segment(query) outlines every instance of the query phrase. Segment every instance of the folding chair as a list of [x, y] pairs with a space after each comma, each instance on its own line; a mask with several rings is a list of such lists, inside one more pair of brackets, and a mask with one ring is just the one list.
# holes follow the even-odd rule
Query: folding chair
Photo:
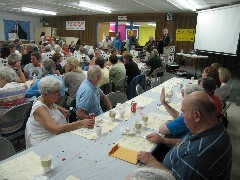
[[117, 103], [124, 103], [128, 100], [126, 94], [125, 94], [121, 92], [114, 92], [107, 94], [107, 96], [112, 105], [113, 108], [116, 107]]
[[143, 93], [144, 93], [144, 91], [142, 87], [138, 84], [136, 87], [137, 96], [138, 95], [139, 95]]
[[16, 154], [16, 153], [15, 149], [10, 141], [4, 138], [0, 137], [0, 161], [1, 161], [8, 158], [9, 157], [10, 157], [15, 154]]
[[116, 91], [119, 91], [123, 93], [126, 93], [127, 87], [127, 82], [128, 76], [122, 78], [117, 82], [115, 83], [115, 87]]
[[63, 96], [55, 103], [61, 107], [64, 107], [65, 109], [66, 105], [66, 104], [68, 97], [69, 96], [65, 95]]
[[12, 140], [18, 137], [24, 136], [25, 126], [31, 111], [32, 107], [32, 103], [28, 102], [17, 106], [15, 106], [6, 111], [0, 118], [0, 135], [5, 138], [9, 140]]

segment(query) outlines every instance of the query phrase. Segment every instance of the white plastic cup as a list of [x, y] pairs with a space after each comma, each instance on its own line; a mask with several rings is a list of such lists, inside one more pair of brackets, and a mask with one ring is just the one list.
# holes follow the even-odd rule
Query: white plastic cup
[[140, 133], [142, 126], [143, 125], [139, 122], [141, 121], [135, 121], [135, 129], [137, 133]]
[[44, 173], [45, 173], [49, 172], [52, 168], [52, 155], [51, 154], [47, 154], [42, 156], [41, 155], [40, 159], [42, 167], [44, 171]]
[[142, 117], [143, 126], [146, 127], [147, 125], [148, 120], [148, 116], [143, 114]]
[[95, 132], [97, 136], [100, 136], [102, 132], [102, 126], [97, 124], [95, 126]]
[[109, 111], [109, 116], [111, 119], [111, 121], [114, 121], [115, 120], [116, 112], [114, 111]]
[[120, 118], [124, 118], [125, 112], [125, 110], [121, 109], [123, 110], [119, 110], [119, 116]]

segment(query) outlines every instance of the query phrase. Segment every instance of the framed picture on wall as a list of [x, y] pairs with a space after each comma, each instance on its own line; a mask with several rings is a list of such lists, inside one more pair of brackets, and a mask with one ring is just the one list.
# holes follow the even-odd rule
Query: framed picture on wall
[[130, 30], [131, 29], [126, 29], [126, 38], [127, 40], [128, 36], [133, 36], [131, 35], [135, 34], [137, 39], [138, 39], [138, 29], [134, 29]]

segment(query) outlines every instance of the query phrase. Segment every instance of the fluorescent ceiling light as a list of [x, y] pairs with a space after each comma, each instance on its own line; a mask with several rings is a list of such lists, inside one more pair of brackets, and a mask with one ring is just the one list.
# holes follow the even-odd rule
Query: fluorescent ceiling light
[[155, 26], [156, 28], [156, 24], [150, 23], [147, 25], [151, 26]]
[[96, 5], [94, 4], [82, 2], [81, 2], [79, 3], [78, 4], [78, 5], [85, 8], [94, 10], [95, 11], [100, 11], [104, 12], [111, 13], [112, 10], [108, 8], [101, 6]]
[[181, 7], [178, 6], [180, 5], [186, 8], [187, 9], [189, 9], [193, 11], [196, 11], [196, 4], [191, 0], [175, 0], [173, 3], [173, 0], [167, 0], [168, 2], [180, 9], [183, 10]]
[[30, 8], [24, 7], [22, 7], [21, 10], [27, 12], [36, 13], [41, 14], [54, 15], [58, 14], [56, 12], [43, 10]]
[[183, 4], [182, 5], [188, 9], [193, 10], [191, 11], [196, 11], [196, 7], [195, 7], [193, 2], [190, 0], [180, 0], [182, 1], [179, 0], [179, 3]]

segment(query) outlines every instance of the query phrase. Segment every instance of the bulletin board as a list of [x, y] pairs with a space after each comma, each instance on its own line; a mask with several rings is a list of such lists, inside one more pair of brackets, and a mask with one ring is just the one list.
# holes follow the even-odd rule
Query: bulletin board
[[194, 42], [195, 38], [195, 29], [176, 29], [176, 41], [185, 41]]

